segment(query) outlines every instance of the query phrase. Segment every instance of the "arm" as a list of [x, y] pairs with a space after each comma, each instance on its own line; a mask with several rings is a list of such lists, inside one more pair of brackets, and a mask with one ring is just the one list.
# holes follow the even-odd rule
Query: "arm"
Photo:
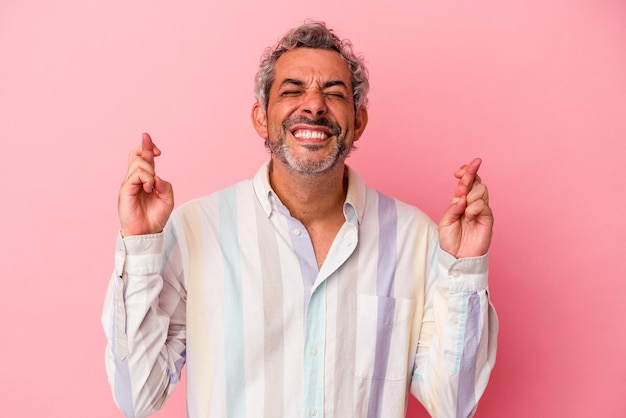
[[427, 282], [425, 312], [416, 357], [411, 391], [434, 417], [465, 417], [472, 416], [479, 400], [486, 387], [489, 376], [495, 362], [498, 326], [496, 314], [489, 301], [487, 284], [488, 262], [487, 252], [491, 238], [493, 219], [488, 203], [488, 191], [476, 173], [481, 161], [477, 159], [455, 172], [455, 176], [459, 179], [452, 203], [440, 221], [438, 234], [433, 233], [431, 239]]
[[[179, 252], [175, 246], [162, 269], [163, 234], [130, 237], [123, 239], [119, 236], [116, 254], [116, 270], [111, 278], [104, 306], [102, 321], [107, 341], [105, 364], [113, 395], [116, 403], [125, 416], [132, 417], [146, 416], [160, 409], [179, 381], [181, 370], [185, 361], [186, 330], [185, 326], [186, 300], [184, 290], [173, 271], [173, 266], [178, 265]], [[163, 280], [162, 271], [173, 277]]]
[[428, 269], [428, 282], [425, 311], [415, 361], [415, 368], [411, 384], [411, 392], [425, 407], [433, 417], [468, 417], [473, 415], [479, 400], [486, 387], [496, 356], [498, 325], [497, 316], [488, 298], [487, 273], [488, 256], [458, 259], [438, 248], [437, 236], [433, 233], [431, 243], [434, 263]]
[[[168, 260], [163, 259], [164, 234], [160, 232], [169, 218], [173, 204], [171, 186], [156, 176], [154, 170], [154, 157], [160, 154], [148, 135], [144, 134], [141, 145], [131, 152], [128, 173], [121, 187], [119, 204], [121, 232], [117, 242], [115, 270], [110, 282], [104, 306], [102, 321], [107, 339], [106, 368], [115, 401], [125, 415], [134, 417], [145, 416], [159, 409], [178, 382], [181, 369], [184, 363], [185, 337], [185, 296], [179, 273], [168, 266], [178, 266], [180, 255], [175, 242], [168, 243]], [[165, 281], [162, 272], [168, 272]]]

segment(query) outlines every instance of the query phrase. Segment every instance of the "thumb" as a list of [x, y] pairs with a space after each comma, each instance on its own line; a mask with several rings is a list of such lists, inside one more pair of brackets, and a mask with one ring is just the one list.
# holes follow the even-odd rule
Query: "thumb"
[[454, 223], [459, 220], [464, 213], [467, 206], [466, 196], [462, 196], [453, 198], [452, 202], [446, 210], [442, 216], [439, 222], [439, 227], [450, 225]]
[[162, 179], [158, 176], [155, 175], [154, 188], [159, 194], [172, 194], [172, 187], [170, 183]]

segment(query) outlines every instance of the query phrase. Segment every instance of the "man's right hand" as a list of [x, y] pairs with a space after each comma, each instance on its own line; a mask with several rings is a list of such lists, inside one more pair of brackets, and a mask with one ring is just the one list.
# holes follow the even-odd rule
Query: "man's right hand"
[[118, 208], [121, 226], [121, 233], [123, 237], [134, 235], [152, 234], [162, 232], [174, 206], [173, 190], [171, 184], [156, 176], [154, 158], [159, 156], [161, 152], [153, 143], [148, 133], [142, 133], [142, 143], [130, 153], [127, 175], [121, 185], [118, 203]]

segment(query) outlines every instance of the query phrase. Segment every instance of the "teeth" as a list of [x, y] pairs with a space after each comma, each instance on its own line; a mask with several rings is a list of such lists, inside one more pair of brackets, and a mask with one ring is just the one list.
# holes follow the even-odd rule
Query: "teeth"
[[303, 130], [299, 130], [293, 135], [297, 138], [308, 139], [325, 139], [327, 138], [327, 134], [323, 132], [317, 131]]

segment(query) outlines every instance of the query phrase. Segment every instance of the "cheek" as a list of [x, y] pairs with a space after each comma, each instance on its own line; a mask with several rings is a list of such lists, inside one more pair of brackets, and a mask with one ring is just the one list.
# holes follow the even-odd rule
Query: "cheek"
[[343, 103], [341, 104], [333, 104], [332, 106], [328, 106], [330, 113], [334, 115], [338, 120], [345, 121], [342, 123], [347, 123], [354, 124], [354, 122], [356, 115], [353, 108], [351, 104]]
[[278, 120], [274, 120], [276, 121], [272, 121], [271, 125], [269, 127], [271, 133], [279, 133], [283, 131], [284, 130], [283, 127], [282, 122]]

